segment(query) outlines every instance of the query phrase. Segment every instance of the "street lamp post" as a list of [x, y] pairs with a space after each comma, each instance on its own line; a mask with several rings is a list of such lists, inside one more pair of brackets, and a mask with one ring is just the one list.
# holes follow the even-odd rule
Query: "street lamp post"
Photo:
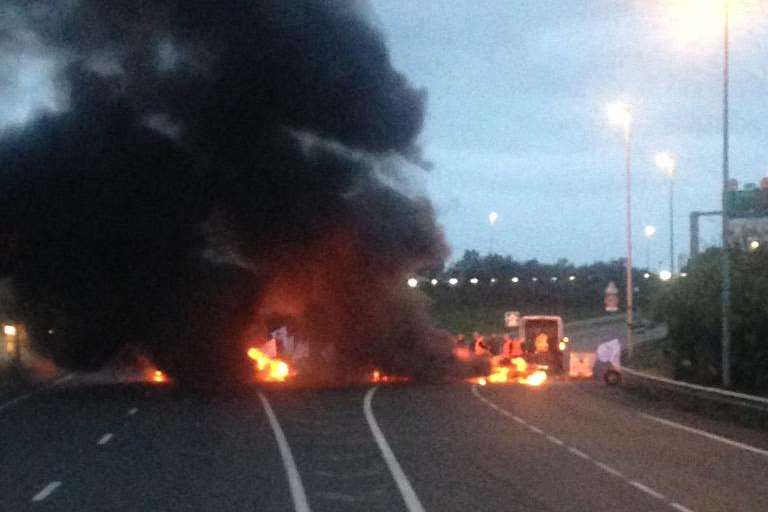
[[723, 36], [723, 144], [722, 167], [723, 180], [722, 187], [722, 227], [721, 272], [722, 279], [721, 294], [721, 330], [722, 370], [722, 383], [724, 387], [731, 387], [730, 348], [730, 329], [729, 325], [730, 307], [730, 259], [728, 243], [728, 219], [727, 196], [729, 177], [729, 60], [730, 56], [729, 41], [729, 28], [730, 23], [729, 0], [724, 0], [723, 12], [724, 16]]
[[675, 269], [675, 265], [674, 256], [675, 252], [674, 239], [674, 182], [675, 162], [673, 157], [666, 152], [656, 154], [656, 163], [667, 175], [669, 179], [669, 233], [670, 239], [669, 250], [670, 264], [669, 269], [674, 275]]
[[608, 111], [611, 122], [623, 128], [625, 157], [625, 181], [626, 187], [625, 192], [626, 214], [626, 248], [627, 252], [626, 261], [626, 300], [627, 348], [630, 358], [633, 352], [632, 330], [633, 318], [633, 298], [634, 292], [632, 274], [632, 226], [631, 203], [631, 114], [628, 106], [620, 101], [610, 105]]
[[650, 253], [651, 239], [655, 236], [656, 232], [656, 227], [652, 225], [645, 225], [643, 232], [645, 236], [648, 241], [646, 244], [646, 268], [649, 272], [651, 267], [650, 258]]

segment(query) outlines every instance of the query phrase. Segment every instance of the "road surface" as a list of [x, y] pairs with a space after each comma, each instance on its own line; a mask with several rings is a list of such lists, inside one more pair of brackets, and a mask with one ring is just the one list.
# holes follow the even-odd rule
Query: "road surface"
[[685, 415], [669, 410], [656, 410], [621, 391], [592, 382], [554, 381], [541, 388], [506, 385], [479, 387], [462, 382], [439, 385], [410, 385], [314, 390], [248, 387], [238, 392], [213, 396], [184, 392], [169, 385], [117, 384], [79, 384], [74, 380], [35, 394], [0, 411], [0, 491], [2, 510], [65, 511], [102, 510], [386, 511], [521, 510], [552, 511], [768, 511], [768, 435]]

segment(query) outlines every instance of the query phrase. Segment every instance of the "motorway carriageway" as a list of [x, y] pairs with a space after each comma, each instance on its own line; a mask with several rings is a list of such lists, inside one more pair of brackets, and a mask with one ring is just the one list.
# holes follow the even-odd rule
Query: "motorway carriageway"
[[84, 385], [72, 380], [0, 409], [0, 509], [4, 511], [162, 510], [271, 511], [486, 511], [768, 511], [768, 436], [760, 432], [697, 418], [667, 409], [653, 409], [622, 392], [594, 382], [554, 381], [540, 388], [506, 385], [479, 387], [460, 382], [442, 385], [411, 385], [315, 390], [249, 388], [233, 394], [212, 396], [191, 394], [172, 387], [137, 384]]

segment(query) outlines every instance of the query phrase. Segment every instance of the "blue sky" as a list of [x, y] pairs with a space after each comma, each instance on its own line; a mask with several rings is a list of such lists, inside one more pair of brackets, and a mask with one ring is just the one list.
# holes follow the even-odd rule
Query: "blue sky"
[[[635, 256], [637, 264], [667, 269], [669, 245], [667, 181], [654, 166], [653, 157], [657, 151], [671, 151], [677, 160], [675, 232], [677, 253], [688, 253], [688, 211], [719, 209], [721, 158], [721, 40], [716, 19], [713, 33], [688, 30], [704, 25], [696, 18], [723, 0], [475, 0], [370, 0], [376, 25], [384, 32], [394, 63], [417, 86], [428, 90], [428, 113], [420, 143], [436, 168], [416, 182], [434, 203], [455, 259], [466, 249], [493, 250], [522, 259], [536, 258], [549, 263], [563, 256], [579, 263], [616, 258], [625, 255], [623, 152], [621, 134], [607, 122], [606, 104], [619, 98], [633, 105], [634, 208]], [[768, 173], [768, 102], [765, 94], [768, 84], [768, 0], [730, 0], [748, 8], [735, 14], [732, 45], [731, 174], [742, 182], [756, 182]], [[38, 109], [50, 108], [61, 101], [53, 84], [54, 63], [29, 40], [25, 49], [0, 55], [0, 69], [11, 70], [0, 83], [0, 125], [30, 119]], [[702, 219], [702, 245], [717, 244], [719, 227], [717, 218]], [[657, 225], [657, 236], [649, 242], [641, 233], [645, 224]], [[487, 215], [493, 210], [500, 214], [492, 235]], [[695, 12], [683, 8], [692, 2], [700, 6]]]
[[[579, 263], [621, 257], [625, 254], [623, 149], [621, 134], [607, 122], [606, 105], [619, 97], [633, 106], [634, 208], [635, 252], [636, 264], [668, 269], [669, 242], [668, 183], [652, 160], [657, 151], [671, 151], [677, 160], [675, 231], [677, 253], [688, 253], [688, 211], [718, 209], [721, 169], [722, 42], [715, 19], [713, 33], [701, 11], [685, 11], [686, 0], [603, 0], [533, 1], [373, 0], [377, 21], [386, 36], [395, 66], [429, 94], [428, 114], [420, 143], [436, 168], [424, 179], [424, 190], [433, 200], [455, 259], [469, 248], [498, 251], [522, 259], [537, 258], [548, 263], [564, 256]], [[733, 16], [731, 174], [742, 182], [755, 182], [768, 173], [768, 104], [765, 92], [768, 85], [768, 41], [765, 28], [766, 2], [754, 2]], [[702, 221], [704, 246], [717, 244], [720, 221], [713, 217]], [[641, 233], [646, 223], [658, 227], [656, 238], [648, 242]], [[490, 210], [500, 214], [492, 236], [487, 216]]]

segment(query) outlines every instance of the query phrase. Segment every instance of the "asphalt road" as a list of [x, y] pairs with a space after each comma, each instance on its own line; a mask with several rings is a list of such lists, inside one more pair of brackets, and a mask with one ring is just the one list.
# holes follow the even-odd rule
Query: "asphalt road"
[[[0, 509], [4, 511], [164, 510], [239, 511], [381, 511], [525, 510], [548, 511], [768, 511], [768, 435], [683, 415], [672, 410], [655, 410], [617, 390], [592, 382], [554, 381], [539, 389], [510, 385], [478, 387], [463, 382], [428, 386], [410, 385], [337, 389], [309, 390], [249, 387], [236, 393], [211, 396], [183, 392], [171, 386], [132, 384], [78, 384], [77, 379], [35, 394], [0, 411]], [[743, 444], [736, 445], [677, 427], [678, 423]]]

